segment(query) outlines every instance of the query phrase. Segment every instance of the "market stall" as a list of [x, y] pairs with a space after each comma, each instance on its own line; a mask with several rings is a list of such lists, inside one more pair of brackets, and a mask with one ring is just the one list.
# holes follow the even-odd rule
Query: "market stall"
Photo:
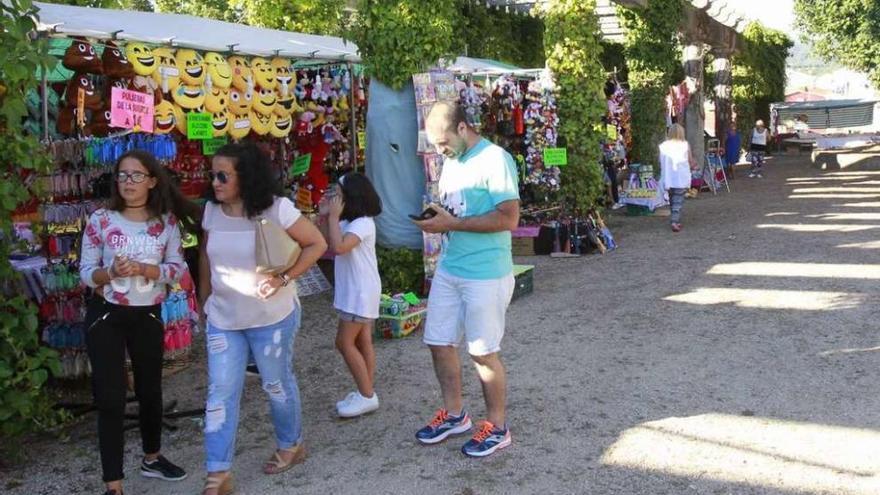
[[[270, 154], [276, 175], [307, 214], [335, 176], [359, 166], [357, 135], [362, 129], [366, 102], [365, 83], [352, 64], [359, 61], [355, 47], [338, 38], [291, 33], [180, 15], [85, 8], [39, 3], [38, 32], [48, 37], [59, 64], [53, 72], [42, 74], [43, 86], [28, 99], [29, 121], [25, 127], [41, 138], [54, 167], [50, 175], [30, 175], [29, 183], [41, 183], [43, 193], [20, 206], [13, 216], [19, 238], [26, 241], [27, 249], [16, 253], [15, 267], [25, 275], [22, 288], [39, 306], [43, 342], [62, 351], [65, 378], [77, 378], [89, 373], [84, 351], [83, 324], [86, 292], [79, 282], [78, 267], [79, 240], [87, 218], [109, 198], [110, 170], [118, 157], [130, 149], [148, 149], [172, 172], [186, 196], [198, 199], [210, 185], [207, 174], [212, 153], [228, 141], [253, 140]], [[162, 305], [166, 329], [166, 357], [178, 357], [188, 350], [198, 315], [192, 277], [187, 273]], [[303, 296], [330, 288], [316, 269], [298, 281]], [[30, 230], [31, 221], [43, 227], [36, 234]], [[196, 239], [184, 241], [193, 252]]]

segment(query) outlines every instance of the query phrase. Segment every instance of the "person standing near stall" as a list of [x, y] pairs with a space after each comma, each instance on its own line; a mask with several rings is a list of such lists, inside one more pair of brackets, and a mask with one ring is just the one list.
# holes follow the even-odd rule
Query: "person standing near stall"
[[471, 439], [462, 446], [462, 452], [469, 457], [485, 457], [511, 444], [511, 434], [506, 421], [506, 372], [499, 355], [505, 328], [505, 314], [514, 290], [511, 231], [517, 228], [519, 220], [519, 197], [515, 162], [507, 152], [483, 138], [468, 124], [464, 109], [458, 105], [438, 102], [431, 110], [425, 123], [428, 137], [439, 152], [446, 156], [439, 185], [444, 205], [431, 205], [434, 217], [414, 222], [425, 232], [445, 234], [448, 238], [430, 289], [424, 342], [429, 346], [443, 398], [443, 405], [428, 424], [415, 434], [421, 444], [437, 444], [451, 435], [467, 433], [473, 425], [463, 406], [460, 362], [457, 347], [464, 338], [482, 384], [487, 416]]
[[749, 173], [749, 178], [763, 178], [762, 172], [769, 139], [769, 130], [765, 128], [763, 120], [757, 120], [751, 134], [749, 147], [752, 167]]
[[96, 290], [95, 298], [90, 302], [86, 318], [88, 355], [91, 363], [93, 392], [98, 412], [98, 436], [106, 495], [122, 495], [124, 439], [124, 419], [127, 389], [126, 354], [130, 357], [139, 409], [139, 423], [144, 455], [140, 470], [143, 476], [179, 482], [187, 473], [160, 454], [163, 410], [162, 391], [162, 373], [164, 334], [161, 307], [168, 285], [179, 280], [185, 269], [177, 218], [198, 218], [198, 209], [182, 197], [156, 159], [147, 152], [136, 150], [124, 154], [115, 164], [110, 203], [107, 208], [98, 210], [91, 215], [83, 236], [80, 269], [81, 281]]
[[681, 214], [686, 194], [691, 184], [691, 172], [697, 168], [697, 164], [693, 157], [688, 143], [685, 136], [685, 128], [679, 124], [674, 124], [667, 130], [667, 138], [659, 147], [659, 158], [661, 169], [661, 187], [668, 192], [671, 213], [670, 220], [671, 230], [676, 233], [682, 231]]
[[[291, 200], [279, 196], [278, 181], [272, 172], [268, 156], [253, 143], [224, 145], [213, 157], [210, 174], [213, 187], [209, 190], [202, 225], [205, 232], [201, 243], [199, 292], [207, 319], [206, 335], [209, 383], [204, 426], [207, 476], [203, 491], [205, 495], [228, 494], [233, 490], [231, 472], [246, 368], [250, 354], [255, 358], [264, 390], [268, 396], [275, 435], [275, 449], [262, 468], [265, 474], [278, 474], [305, 460], [306, 452], [302, 437], [301, 404], [296, 377], [293, 371], [294, 342], [302, 317], [294, 280], [308, 270], [328, 248], [318, 229], [296, 209]], [[294, 265], [284, 272], [274, 275], [257, 273], [255, 232], [257, 220], [274, 223], [301, 246], [302, 250]]]

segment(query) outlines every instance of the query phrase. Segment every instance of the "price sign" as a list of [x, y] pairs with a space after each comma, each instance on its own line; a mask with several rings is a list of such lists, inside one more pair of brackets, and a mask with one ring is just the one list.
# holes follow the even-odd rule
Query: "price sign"
[[209, 113], [190, 113], [186, 116], [187, 122], [187, 138], [193, 140], [198, 140], [211, 139], [213, 136], [212, 115]]
[[295, 176], [300, 175], [305, 173], [309, 171], [311, 160], [311, 153], [307, 153], [296, 157], [293, 161], [290, 171], [290, 176]]
[[565, 166], [568, 164], [567, 159], [567, 148], [545, 148], [543, 154], [545, 166]]

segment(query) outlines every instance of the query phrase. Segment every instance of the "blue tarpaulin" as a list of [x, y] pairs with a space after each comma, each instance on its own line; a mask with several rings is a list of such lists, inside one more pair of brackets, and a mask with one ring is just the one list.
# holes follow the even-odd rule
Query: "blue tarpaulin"
[[422, 233], [411, 221], [407, 215], [422, 212], [426, 179], [421, 158], [417, 153], [418, 129], [414, 89], [410, 83], [400, 91], [395, 91], [373, 78], [370, 87], [367, 121], [366, 172], [383, 201], [383, 212], [376, 220], [378, 244], [385, 247], [406, 247], [420, 250], [423, 244]]

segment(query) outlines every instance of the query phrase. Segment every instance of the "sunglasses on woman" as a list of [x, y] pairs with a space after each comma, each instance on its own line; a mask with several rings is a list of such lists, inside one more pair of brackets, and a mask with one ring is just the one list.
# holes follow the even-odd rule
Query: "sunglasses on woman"
[[218, 172], [208, 171], [208, 175], [212, 183], [215, 179], [222, 184], [227, 184], [230, 178], [233, 174], [222, 171]]
[[124, 183], [130, 180], [131, 182], [136, 184], [144, 182], [148, 177], [152, 177], [152, 175], [141, 172], [135, 172], [131, 173], [123, 172], [118, 172], [116, 177], [117, 183]]

